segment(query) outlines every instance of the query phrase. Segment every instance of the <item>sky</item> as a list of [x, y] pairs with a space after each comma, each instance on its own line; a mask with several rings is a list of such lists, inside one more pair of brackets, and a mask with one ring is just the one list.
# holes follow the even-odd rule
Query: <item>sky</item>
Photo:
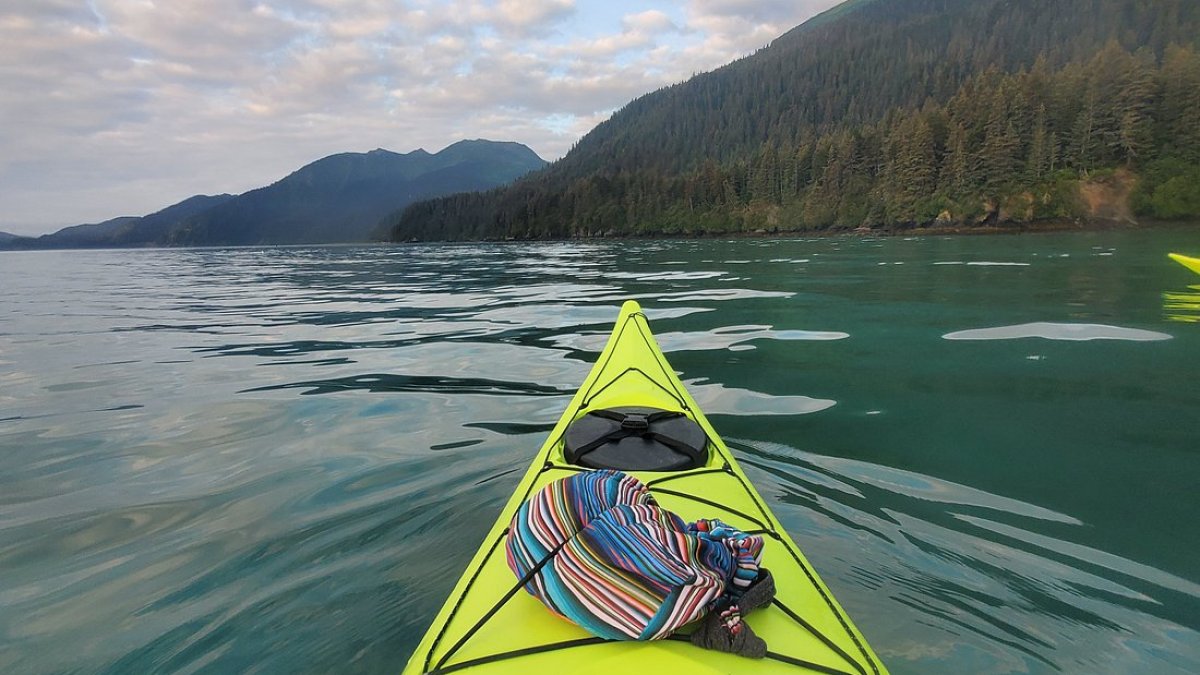
[[675, 2], [607, 0], [0, 0], [0, 199], [0, 230], [18, 234], [37, 234], [123, 215], [146, 215], [195, 194], [239, 193], [272, 183], [311, 161], [339, 152], [439, 150], [458, 140], [477, 138], [525, 143], [546, 160], [558, 159], [591, 128], [636, 97], [754, 52], [797, 24], [837, 4], [838, 0], [681, 0]]

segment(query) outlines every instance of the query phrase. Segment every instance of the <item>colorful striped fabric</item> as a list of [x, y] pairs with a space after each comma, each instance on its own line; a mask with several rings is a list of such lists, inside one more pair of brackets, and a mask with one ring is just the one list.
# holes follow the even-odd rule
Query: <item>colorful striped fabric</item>
[[608, 640], [649, 640], [665, 638], [680, 627], [703, 616], [721, 600], [734, 601], [757, 574], [762, 550], [762, 538], [745, 534], [713, 519], [690, 524], [658, 506], [646, 486], [632, 476], [612, 470], [582, 472], [548, 485], [519, 509], [510, 526], [506, 546], [508, 565], [522, 579], [545, 560], [544, 566], [531, 576], [524, 588], [557, 614]]

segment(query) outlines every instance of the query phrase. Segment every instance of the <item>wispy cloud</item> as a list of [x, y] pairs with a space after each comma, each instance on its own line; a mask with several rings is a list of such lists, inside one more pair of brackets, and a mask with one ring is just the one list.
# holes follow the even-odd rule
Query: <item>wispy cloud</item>
[[550, 160], [562, 155], [582, 134], [632, 98], [749, 53], [835, 1], [692, 0], [686, 4], [616, 2], [593, 4], [567, 0], [118, 0], [0, 2], [0, 229], [40, 233], [61, 225], [151, 211], [195, 193], [238, 192], [262, 185], [318, 157], [339, 151], [437, 149], [467, 136], [524, 142]]

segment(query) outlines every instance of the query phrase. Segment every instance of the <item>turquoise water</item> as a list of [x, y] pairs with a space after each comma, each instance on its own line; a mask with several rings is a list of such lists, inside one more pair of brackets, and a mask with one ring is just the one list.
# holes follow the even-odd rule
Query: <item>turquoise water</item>
[[1200, 255], [1200, 237], [1195, 229], [992, 237], [774, 240], [0, 253], [0, 671], [7, 673], [398, 672], [599, 349], [623, 299], [641, 300], [669, 357], [788, 529], [894, 673], [1200, 673], [1200, 277], [1166, 259], [1168, 249]]

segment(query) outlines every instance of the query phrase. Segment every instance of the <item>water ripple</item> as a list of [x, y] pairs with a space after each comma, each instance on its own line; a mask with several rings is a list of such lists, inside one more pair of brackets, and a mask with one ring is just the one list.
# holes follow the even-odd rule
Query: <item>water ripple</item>
[[301, 395], [322, 394], [352, 390], [363, 390], [371, 392], [421, 392], [432, 393], [533, 396], [557, 396], [574, 394], [574, 389], [561, 389], [530, 383], [504, 382], [475, 378], [462, 378], [427, 376], [409, 376], [387, 373], [380, 373], [332, 379], [305, 381], [251, 388], [237, 393], [246, 393], [292, 389], [302, 389]]
[[[693, 395], [719, 426], [750, 438], [733, 444], [751, 478], [894, 673], [1200, 673], [1200, 580], [1195, 562], [1196, 396], [1184, 373], [1197, 372], [1200, 332], [1186, 330], [1194, 291], [1158, 273], [1167, 241], [1142, 231], [1046, 238], [826, 238], [318, 248], [7, 252], [0, 255], [0, 673], [397, 672], [593, 362], [624, 299], [639, 299]], [[974, 338], [1040, 334], [1055, 341], [1053, 356], [1033, 372], [1012, 372], [1012, 350], [965, 350], [939, 338], [975, 325]], [[1161, 341], [1103, 359], [1081, 337]], [[1020, 324], [1032, 317], [1063, 317], [1071, 323]]]
[[[1200, 668], [1200, 656], [1189, 645], [1200, 636], [1190, 621], [1200, 606], [1200, 585], [1150, 566], [1070, 541], [1069, 531], [1052, 538], [1034, 531], [1041, 520], [1072, 528], [1087, 528], [1079, 518], [936, 478], [843, 458], [824, 457], [777, 444], [738, 440], [733, 447], [745, 453], [754, 484], [783, 498], [778, 514], [853, 616], [866, 611], [885, 596], [908, 607], [936, 632], [925, 634], [921, 644], [894, 644], [881, 649], [881, 656], [895, 669], [917, 672], [935, 669], [948, 658], [960, 659], [964, 647], [979, 653], [974, 662], [988, 664], [971, 672], [1064, 671], [1145, 672], [1144, 664], [1160, 651], [1173, 654], [1181, 673]], [[825, 520], [838, 524], [842, 535], [830, 538]], [[885, 632], [903, 629], [879, 626]]]

